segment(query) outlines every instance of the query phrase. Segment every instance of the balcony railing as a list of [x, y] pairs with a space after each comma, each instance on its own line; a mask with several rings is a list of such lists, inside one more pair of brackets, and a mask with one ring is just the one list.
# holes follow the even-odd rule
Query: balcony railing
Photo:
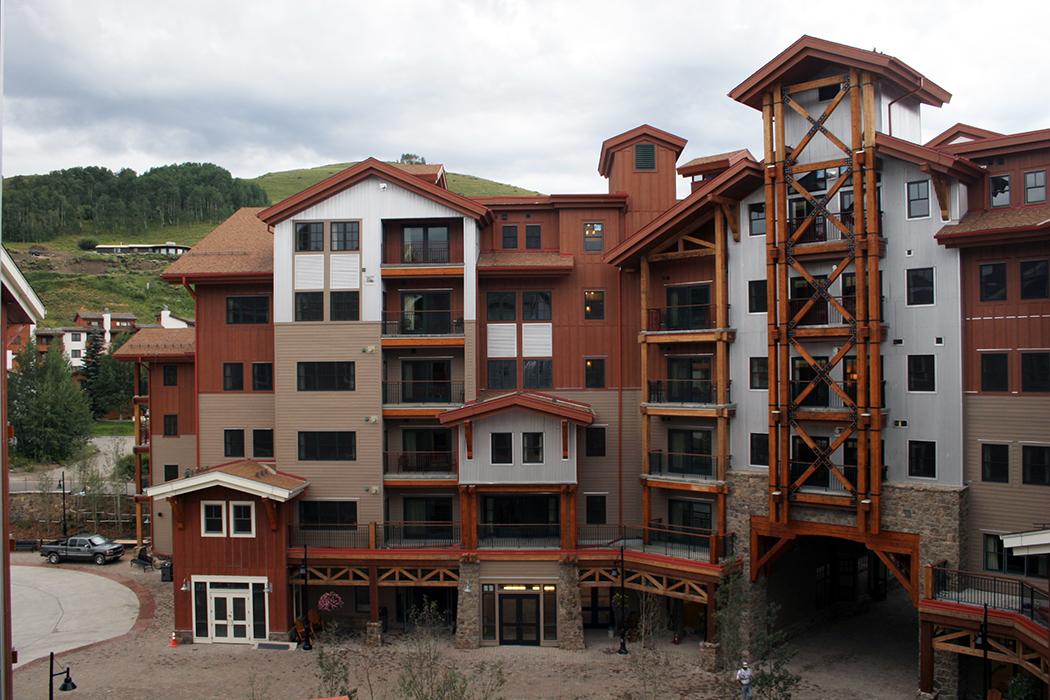
[[428, 241], [430, 242], [405, 243], [402, 249], [401, 264], [446, 264], [450, 262], [450, 249], [448, 241]]
[[655, 554], [689, 560], [716, 563], [732, 558], [734, 544], [732, 536], [722, 537], [709, 530], [669, 525], [653, 522], [649, 526], [579, 525], [577, 542], [580, 548], [604, 548], [617, 549], [622, 544], [626, 550]]
[[1015, 613], [1043, 627], [1050, 627], [1050, 604], [1047, 593], [1022, 580], [988, 574], [965, 572], [936, 566], [932, 572], [932, 588], [930, 598], [979, 607], [986, 605], [990, 608]]
[[[817, 491], [837, 495], [849, 495], [850, 493], [841, 482], [829, 472], [826, 468], [822, 467], [815, 471], [803, 484], [801, 488], [808, 491]], [[792, 483], [804, 474], [811, 465], [812, 461], [794, 460], [789, 463], [789, 475]], [[845, 478], [855, 487], [857, 482], [857, 467], [846, 465], [834, 465], [842, 471]]]
[[456, 522], [436, 521], [404, 521], [402, 522], [384, 522], [382, 526], [380, 546], [389, 549], [411, 549], [444, 548], [458, 547], [461, 541], [460, 536], [460, 523]]
[[460, 522], [446, 521], [390, 521], [379, 523], [360, 523], [355, 526], [333, 526], [289, 527], [289, 544], [293, 547], [360, 549], [383, 548], [390, 549], [417, 549], [458, 547], [461, 542]]
[[384, 474], [409, 477], [425, 475], [454, 475], [456, 471], [456, 462], [454, 453], [450, 451], [407, 451], [403, 452], [384, 452]]
[[710, 304], [694, 305], [672, 306], [661, 308], [651, 308], [647, 310], [647, 330], [651, 332], [668, 331], [702, 330], [713, 328], [714, 318], [714, 307]]
[[[798, 404], [797, 408], [814, 409], [842, 409], [847, 407], [846, 403], [838, 392], [831, 388], [832, 383], [855, 401], [856, 393], [856, 382], [825, 382], [817, 379], [814, 386]], [[793, 403], [800, 396], [811, 383], [809, 380], [792, 380], [791, 385], [791, 395]]]
[[712, 404], [717, 402], [717, 384], [711, 380], [671, 379], [669, 380], [653, 380], [648, 382], [648, 403], [681, 403]]
[[408, 381], [404, 382], [383, 382], [383, 404], [459, 404], [464, 402], [464, 383], [460, 381]]
[[479, 548], [499, 549], [538, 548], [559, 548], [561, 544], [561, 529], [559, 523], [533, 524], [509, 524], [479, 523], [477, 527], [478, 543]]
[[[848, 318], [832, 303], [823, 299], [817, 299], [796, 324], [800, 326], [829, 325], [840, 325], [849, 324], [854, 318]], [[855, 317], [856, 299], [854, 295], [832, 296], [848, 312], [850, 317]], [[792, 319], [796, 316], [808, 302], [809, 298], [789, 300], [789, 312]]]
[[684, 452], [667, 452], [663, 450], [654, 450], [649, 452], [649, 473], [654, 475], [705, 480], [711, 480], [715, 478], [715, 470], [716, 458], [708, 454]]
[[464, 329], [462, 317], [453, 317], [453, 312], [448, 310], [432, 311], [390, 312], [384, 314], [382, 333], [387, 336], [418, 336], [463, 335]]
[[[806, 231], [794, 244], [801, 244], [849, 240], [852, 234], [846, 234], [837, 226], [822, 216], [815, 216], [813, 221], [809, 226]], [[838, 213], [838, 218], [848, 231], [854, 232], [854, 220], [853, 211]], [[792, 232], [803, 223], [804, 218], [790, 218], [789, 221]], [[882, 229], [882, 213], [879, 213], [880, 233]]]
[[368, 526], [364, 524], [343, 527], [331, 526], [289, 527], [289, 545], [295, 547], [339, 548], [344, 549], [368, 549], [370, 545], [370, 535]]

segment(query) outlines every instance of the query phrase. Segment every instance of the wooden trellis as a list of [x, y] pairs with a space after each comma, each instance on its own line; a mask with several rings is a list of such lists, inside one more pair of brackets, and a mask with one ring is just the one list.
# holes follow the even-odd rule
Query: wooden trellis
[[[708, 600], [707, 584], [699, 581], [676, 575], [634, 570], [627, 568], [623, 584], [628, 589], [707, 604]], [[614, 575], [612, 566], [603, 567], [586, 567], [580, 569], [580, 588], [616, 587], [620, 585], [619, 571]]]
[[[458, 587], [459, 577], [458, 571], [455, 567], [443, 566], [380, 566], [376, 568], [376, 585], [391, 587], [406, 587], [410, 586], [429, 587]], [[308, 584], [313, 585], [342, 586], [370, 586], [369, 566], [308, 566]], [[289, 583], [302, 585], [303, 579], [296, 568]]]

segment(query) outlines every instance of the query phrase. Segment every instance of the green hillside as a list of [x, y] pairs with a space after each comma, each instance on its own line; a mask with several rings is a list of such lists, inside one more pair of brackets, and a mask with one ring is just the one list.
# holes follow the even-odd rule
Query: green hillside
[[[277, 202], [299, 192], [324, 179], [354, 164], [352, 163], [338, 163], [310, 168], [267, 173], [249, 181], [258, 185], [264, 189], [272, 202]], [[537, 194], [534, 191], [470, 175], [446, 172], [446, 177], [449, 190], [468, 197], [511, 195], [524, 195]]]

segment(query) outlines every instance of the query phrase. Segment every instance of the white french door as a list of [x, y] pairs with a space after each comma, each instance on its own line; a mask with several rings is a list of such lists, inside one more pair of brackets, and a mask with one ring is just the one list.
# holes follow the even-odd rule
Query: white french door
[[218, 590], [212, 589], [209, 593], [209, 629], [211, 641], [231, 643], [247, 643], [251, 641], [251, 628], [252, 612], [251, 597], [249, 591]]

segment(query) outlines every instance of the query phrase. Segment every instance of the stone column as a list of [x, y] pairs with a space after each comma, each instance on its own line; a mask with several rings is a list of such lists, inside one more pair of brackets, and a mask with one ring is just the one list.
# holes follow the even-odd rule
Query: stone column
[[560, 563], [559, 580], [557, 590], [557, 629], [559, 645], [562, 649], [581, 650], [585, 649], [579, 579], [579, 571], [578, 564], [574, 561]]
[[461, 561], [459, 567], [459, 576], [455, 646], [460, 649], [471, 649], [478, 648], [480, 644], [480, 602], [481, 596], [480, 573], [480, 564], [476, 562]]
[[365, 642], [366, 646], [372, 646], [376, 647], [382, 645], [382, 622], [368, 622], [366, 625], [366, 629]]

